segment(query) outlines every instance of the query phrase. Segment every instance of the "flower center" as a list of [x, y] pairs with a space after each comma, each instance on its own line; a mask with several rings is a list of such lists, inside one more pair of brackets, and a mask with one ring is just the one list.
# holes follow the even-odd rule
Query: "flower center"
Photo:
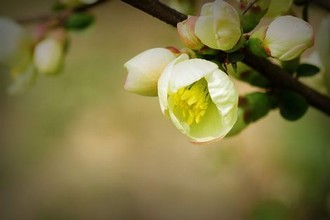
[[184, 87], [180, 89], [175, 93], [173, 97], [174, 103], [174, 107], [177, 111], [186, 121], [190, 125], [194, 123], [194, 122], [198, 124], [203, 116], [205, 115], [210, 97], [209, 94], [206, 81], [204, 78], [188, 86]]

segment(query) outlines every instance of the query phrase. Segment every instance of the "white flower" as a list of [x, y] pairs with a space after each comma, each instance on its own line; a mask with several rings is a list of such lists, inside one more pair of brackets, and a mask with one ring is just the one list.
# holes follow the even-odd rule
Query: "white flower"
[[160, 77], [158, 84], [158, 93], [161, 109], [164, 114], [169, 116], [172, 121], [177, 128], [194, 142], [207, 142], [222, 138], [228, 133], [236, 122], [237, 116], [238, 95], [232, 82], [225, 72], [221, 71], [215, 63], [201, 59], [190, 59], [186, 54], [182, 54], [168, 65]]
[[31, 56], [31, 39], [26, 30], [13, 20], [5, 17], [0, 17], [0, 40], [1, 44], [0, 49], [0, 63], [10, 68], [19, 69], [24, 68], [29, 61]]
[[39, 73], [44, 74], [54, 74], [58, 73], [62, 66], [64, 58], [64, 48], [60, 41], [56, 39], [52, 38], [46, 38], [37, 44], [34, 50], [34, 62], [35, 66]]
[[204, 4], [201, 11], [201, 14], [198, 18], [195, 25], [195, 33], [202, 43], [206, 45], [211, 48], [226, 51], [231, 50], [239, 41], [241, 37], [242, 33], [239, 16], [237, 12], [234, 7], [224, 1], [220, 0], [216, 0], [215, 2], [209, 3]]
[[145, 51], [139, 54], [128, 61], [124, 65], [128, 72], [127, 78], [124, 86], [126, 90], [131, 92], [146, 96], [157, 96], [157, 83], [161, 73], [170, 62], [176, 58], [176, 56], [171, 50], [163, 48], [154, 48]]
[[301, 55], [302, 52], [313, 45], [314, 39], [313, 29], [312, 29], [311, 25], [299, 18], [291, 16], [282, 16], [275, 19], [269, 26], [265, 34], [265, 38], [263, 41], [263, 45], [269, 54], [269, 55], [282, 61], [285, 61], [293, 59]]

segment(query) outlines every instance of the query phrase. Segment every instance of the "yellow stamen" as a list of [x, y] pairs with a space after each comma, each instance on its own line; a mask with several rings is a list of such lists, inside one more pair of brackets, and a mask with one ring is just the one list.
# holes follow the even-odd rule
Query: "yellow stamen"
[[207, 87], [207, 83], [205, 79], [202, 79], [194, 83], [189, 86], [179, 89], [173, 96], [174, 103], [174, 107], [177, 111], [186, 121], [190, 125], [194, 123], [200, 123], [201, 119], [205, 114], [208, 106], [209, 98], [210, 100], [209, 93]]

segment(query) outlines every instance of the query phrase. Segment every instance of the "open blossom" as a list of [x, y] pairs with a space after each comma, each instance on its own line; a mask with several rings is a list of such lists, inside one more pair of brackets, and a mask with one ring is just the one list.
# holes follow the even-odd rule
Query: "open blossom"
[[157, 96], [157, 83], [161, 73], [170, 62], [176, 58], [176, 54], [170, 50], [165, 48], [154, 48], [145, 51], [139, 54], [128, 61], [124, 65], [128, 72], [127, 78], [124, 86], [126, 90], [140, 95], [149, 96]]
[[209, 3], [204, 4], [202, 8], [200, 16], [197, 19], [195, 26], [195, 33], [202, 43], [206, 45], [211, 48], [226, 51], [232, 50], [239, 41], [242, 35], [242, 32], [240, 23], [240, 19], [238, 14], [234, 7], [222, 0], [216, 0], [215, 2]]
[[158, 94], [162, 112], [169, 117], [177, 128], [194, 142], [207, 142], [222, 138], [231, 130], [237, 119], [237, 115], [238, 95], [232, 82], [225, 72], [221, 71], [215, 63], [201, 59], [190, 59], [186, 54], [182, 54], [170, 63], [163, 72], [158, 83]]
[[310, 24], [296, 17], [290, 16], [282, 16], [277, 18], [270, 24], [266, 30], [265, 34], [265, 38], [263, 40], [263, 45], [266, 51], [270, 56], [278, 59], [282, 61], [285, 61], [293, 59], [301, 55], [305, 50], [313, 45], [314, 41], [314, 37], [313, 30]]

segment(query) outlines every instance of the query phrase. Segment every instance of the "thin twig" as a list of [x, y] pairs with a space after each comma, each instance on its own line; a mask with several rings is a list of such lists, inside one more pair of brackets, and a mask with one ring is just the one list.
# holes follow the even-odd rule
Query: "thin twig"
[[243, 15], [245, 15], [253, 6], [258, 0], [254, 0], [253, 2], [248, 5], [248, 6], [242, 14]]

